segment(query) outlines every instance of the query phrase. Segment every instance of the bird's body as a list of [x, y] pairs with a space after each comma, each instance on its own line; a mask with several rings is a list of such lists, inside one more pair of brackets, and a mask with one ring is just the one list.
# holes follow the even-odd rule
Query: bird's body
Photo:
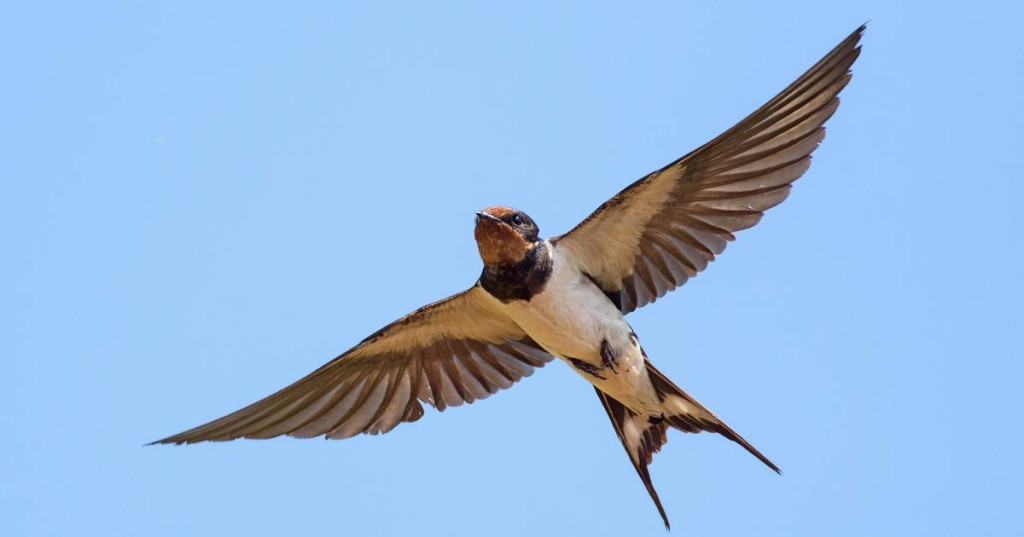
[[636, 412], [652, 416], [660, 415], [660, 405], [652, 385], [647, 377], [644, 354], [632, 329], [622, 313], [599, 287], [560, 249], [544, 241], [540, 247], [548, 250], [550, 257], [550, 275], [545, 285], [528, 300], [513, 300], [503, 303], [495, 298], [497, 305], [546, 351], [567, 363], [588, 382]]
[[388, 325], [297, 382], [245, 408], [201, 426], [164, 439], [157, 443], [185, 443], [279, 436], [345, 438], [361, 433], [380, 434], [424, 416], [423, 402], [440, 410], [479, 400], [508, 387], [557, 356], [593, 386], [635, 468], [668, 528], [668, 519], [648, 474], [648, 465], [667, 440], [668, 427], [687, 432], [714, 431], [739, 444], [776, 472], [779, 468], [709, 410], [674, 384], [653, 365], [624, 315], [654, 301], [698, 275], [735, 237], [734, 232], [754, 226], [766, 210], [782, 202], [810, 163], [810, 155], [824, 137], [824, 122], [838, 109], [838, 94], [850, 79], [849, 69], [858, 56], [862, 26], [776, 97], [713, 141], [626, 187], [568, 233], [548, 239], [541, 239], [538, 226], [524, 212], [501, 205], [478, 211], [474, 235], [484, 267], [479, 280], [467, 290], [420, 309]]

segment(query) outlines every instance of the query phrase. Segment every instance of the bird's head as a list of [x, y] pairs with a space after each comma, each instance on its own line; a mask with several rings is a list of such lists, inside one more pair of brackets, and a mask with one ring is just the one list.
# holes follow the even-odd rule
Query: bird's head
[[476, 213], [475, 237], [481, 258], [486, 265], [494, 266], [519, 263], [535, 248], [540, 244], [539, 229], [532, 219], [524, 212], [508, 207], [489, 207]]

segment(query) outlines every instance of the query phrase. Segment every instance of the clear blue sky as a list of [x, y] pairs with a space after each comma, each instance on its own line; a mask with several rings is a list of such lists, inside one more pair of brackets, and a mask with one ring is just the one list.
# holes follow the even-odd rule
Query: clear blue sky
[[748, 231], [701, 277], [630, 318], [653, 361], [783, 467], [780, 477], [721, 436], [675, 434], [650, 468], [678, 535], [1021, 535], [1022, 359], [1024, 144], [1024, 13], [1013, 3], [844, 2], [842, 7], [807, 1], [743, 4], [730, 2], [520, 3], [499, 8], [423, 3], [389, 7], [149, 2], [7, 5], [0, 18], [0, 240], [0, 336], [4, 354], [0, 388], [0, 533], [6, 535], [663, 535], [662, 525], [590, 387], [560, 362], [485, 402], [428, 415], [385, 436], [338, 441], [280, 439], [178, 447], [141, 445], [219, 416], [281, 388], [402, 313], [471, 285], [481, 269], [472, 236], [473, 211], [496, 203], [528, 210], [548, 236], [563, 232], [628, 183], [710, 139], [771, 97], [861, 23], [871, 18], [862, 56], [812, 167], [785, 203]]

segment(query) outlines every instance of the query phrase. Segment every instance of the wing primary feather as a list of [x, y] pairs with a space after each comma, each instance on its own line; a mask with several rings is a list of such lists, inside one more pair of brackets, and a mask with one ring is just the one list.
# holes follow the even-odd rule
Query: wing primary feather
[[349, 411], [325, 436], [329, 439], [340, 439], [349, 438], [366, 430], [372, 422], [374, 416], [383, 404], [387, 386], [385, 379], [389, 376], [389, 371], [380, 369], [374, 377], [373, 381], [366, 384], [359, 398]]
[[442, 372], [448, 379], [451, 385], [458, 397], [467, 402], [472, 402], [472, 397], [465, 390], [461, 376], [455, 365], [455, 359], [452, 353], [453, 351], [450, 342], [444, 342], [448, 348], [444, 357], [439, 360], [442, 367]]
[[401, 377], [405, 371], [388, 371], [388, 382], [385, 391], [377, 409], [368, 421], [366, 429], [362, 432], [367, 432], [376, 425], [383, 415], [390, 407], [391, 401], [394, 396]]
[[364, 375], [360, 390], [354, 400], [348, 407], [340, 417], [335, 416], [334, 423], [326, 427], [326, 435], [329, 437], [337, 430], [341, 428], [359, 412], [376, 389], [381, 380], [384, 371], [377, 370], [368, 372]]
[[425, 388], [429, 389], [431, 396], [429, 402], [439, 411], [443, 412], [448, 407], [443, 396], [439, 369], [436, 361], [430, 360], [421, 360], [421, 365], [423, 368], [427, 382]]
[[326, 405], [313, 417], [301, 426], [288, 433], [289, 436], [300, 438], [310, 438], [326, 434], [332, 430], [357, 403], [367, 380], [367, 374], [360, 374], [350, 380], [341, 383], [336, 393], [331, 396], [330, 402]]
[[492, 394], [498, 390], [498, 386], [494, 384], [483, 372], [478, 361], [479, 356], [476, 350], [471, 348], [467, 348], [466, 358], [463, 361], [463, 365], [470, 373], [481, 385], [486, 391]]
[[422, 368], [421, 360], [414, 358], [410, 363], [410, 380], [411, 384], [410, 391], [410, 398], [406, 409], [403, 415], [403, 421], [410, 422], [416, 421], [423, 416], [424, 412], [423, 408], [418, 397], [421, 389], [423, 379], [425, 374]]

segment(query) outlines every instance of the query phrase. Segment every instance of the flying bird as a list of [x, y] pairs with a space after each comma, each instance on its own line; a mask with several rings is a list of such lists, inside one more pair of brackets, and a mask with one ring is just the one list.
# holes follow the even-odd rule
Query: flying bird
[[699, 274], [735, 238], [733, 233], [756, 225], [766, 210], [781, 203], [810, 165], [811, 155], [825, 136], [824, 124], [839, 107], [838, 95], [851, 79], [850, 68], [859, 55], [862, 25], [792, 84], [752, 114], [710, 142], [626, 187], [566, 234], [544, 240], [534, 219], [519, 210], [498, 205], [477, 212], [474, 233], [484, 270], [470, 289], [419, 309], [386, 326], [297, 382], [239, 411], [153, 443], [176, 444], [278, 436], [343, 438], [388, 432], [401, 423], [415, 421], [424, 415], [423, 402], [440, 411], [484, 398], [518, 381], [557, 357], [591, 383], [633, 465], [668, 528], [670, 523], [649, 475], [648, 465], [666, 441], [669, 428], [691, 433], [711, 431], [733, 440], [777, 473], [779, 468], [711, 411], [672, 382], [652, 364], [624, 315], [653, 302]]

